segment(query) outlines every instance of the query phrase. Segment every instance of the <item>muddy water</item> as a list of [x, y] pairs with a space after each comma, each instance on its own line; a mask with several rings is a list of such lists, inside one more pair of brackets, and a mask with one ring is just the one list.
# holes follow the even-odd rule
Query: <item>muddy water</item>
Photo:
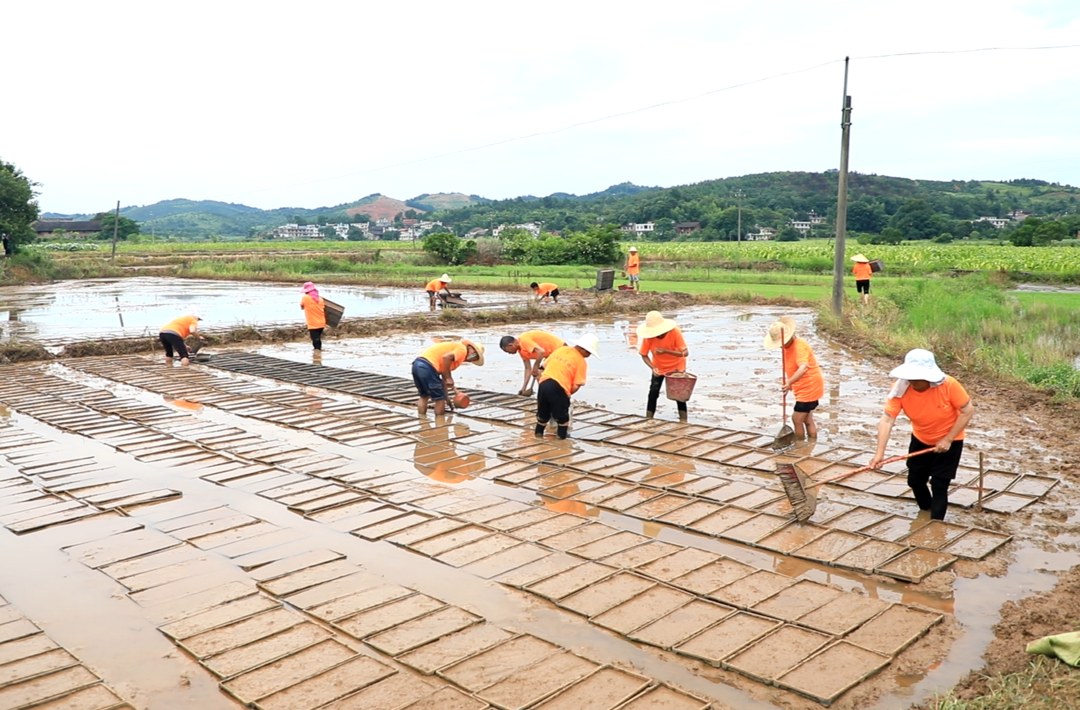
[[[196, 308], [208, 329], [286, 322], [303, 323], [299, 285], [142, 277], [125, 279], [73, 280], [40, 285], [0, 287], [0, 337], [18, 337], [53, 342], [64, 340], [109, 337], [130, 337], [157, 333], [161, 326], [177, 316]], [[344, 306], [347, 317], [399, 315], [428, 310], [429, 302], [421, 282], [415, 290], [389, 287], [327, 286], [320, 291], [328, 298]], [[528, 299], [526, 294], [484, 293], [477, 296], [476, 301], [486, 303], [518, 303]]]

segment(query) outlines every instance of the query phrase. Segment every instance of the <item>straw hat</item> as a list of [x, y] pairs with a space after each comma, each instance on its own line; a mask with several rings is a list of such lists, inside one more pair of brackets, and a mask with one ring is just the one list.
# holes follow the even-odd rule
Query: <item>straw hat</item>
[[867, 263], [870, 261], [863, 254], [859, 253], [852, 257], [851, 258], [852, 261], [862, 263]]
[[797, 325], [794, 319], [788, 316], [784, 316], [769, 326], [763, 345], [767, 349], [777, 349], [790, 342], [794, 336], [797, 329]]
[[638, 251], [636, 247], [635, 246], [631, 246], [629, 249], [630, 252], [636, 252]]
[[440, 281], [447, 283], [449, 283], [452, 281], [450, 276], [445, 273], [440, 277]]
[[583, 336], [574, 341], [573, 345], [578, 346], [586, 350], [593, 356], [599, 357], [598, 348], [599, 344], [598, 337], [594, 334], [590, 333]]
[[470, 340], [462, 339], [461, 344], [472, 347], [476, 351], [478, 356], [476, 360], [470, 362], [478, 366], [482, 366], [484, 363], [484, 347], [482, 344], [471, 341]]
[[651, 338], [660, 336], [672, 330], [677, 327], [677, 323], [673, 320], [664, 318], [660, 312], [656, 311], [650, 311], [646, 316], [644, 324], [638, 326], [637, 331], [638, 338]]
[[910, 380], [923, 380], [936, 384], [944, 381], [946, 375], [937, 365], [934, 355], [930, 351], [923, 349], [913, 349], [907, 353], [903, 364], [890, 372], [890, 376], [899, 379]]

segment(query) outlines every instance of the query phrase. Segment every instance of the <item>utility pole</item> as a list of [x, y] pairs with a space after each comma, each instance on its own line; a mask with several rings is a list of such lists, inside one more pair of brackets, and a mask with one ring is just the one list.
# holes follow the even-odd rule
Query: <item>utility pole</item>
[[736, 191], [735, 195], [738, 201], [737, 237], [737, 241], [741, 243], [741, 207], [742, 199], [744, 195], [743, 191], [740, 189]]
[[842, 130], [840, 167], [838, 177], [838, 188], [832, 303], [833, 314], [838, 318], [842, 315], [843, 280], [846, 267], [845, 254], [848, 172], [851, 121], [851, 97], [847, 94], [849, 57], [845, 57], [845, 63], [841, 126]]
[[113, 232], [111, 256], [110, 260], [114, 262], [115, 258], [118, 234], [118, 224], [120, 216], [120, 202], [118, 199], [114, 219], [114, 228]]

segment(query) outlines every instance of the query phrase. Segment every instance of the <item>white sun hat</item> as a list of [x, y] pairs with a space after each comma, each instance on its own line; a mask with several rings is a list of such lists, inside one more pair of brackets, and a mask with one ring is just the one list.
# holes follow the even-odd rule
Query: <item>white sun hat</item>
[[636, 252], [638, 251], [636, 247], [634, 246], [629, 247], [629, 249], [630, 252]]
[[598, 337], [594, 334], [590, 333], [579, 337], [573, 344], [573, 345], [581, 347], [588, 351], [593, 356], [599, 357], [598, 349], [599, 343]]
[[677, 327], [677, 323], [673, 320], [664, 318], [660, 312], [656, 311], [651, 311], [646, 315], [645, 322], [641, 325], [639, 325], [636, 332], [639, 338], [650, 338], [657, 337], [666, 333]]
[[440, 281], [442, 281], [446, 283], [450, 283], [451, 282], [451, 278], [448, 274], [444, 273], [440, 278]]
[[915, 380], [923, 380], [933, 384], [937, 384], [945, 380], [946, 375], [937, 365], [933, 353], [924, 349], [913, 349], [907, 353], [903, 364], [895, 368], [889, 373], [891, 377], [910, 381]]

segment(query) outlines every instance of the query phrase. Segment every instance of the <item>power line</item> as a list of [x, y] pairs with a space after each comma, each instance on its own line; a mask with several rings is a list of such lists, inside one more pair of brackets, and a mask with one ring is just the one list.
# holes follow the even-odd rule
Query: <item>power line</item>
[[[802, 74], [845, 61], [844, 59], [835, 59], [799, 69], [774, 74], [681, 98], [669, 100], [634, 109], [602, 116], [546, 131], [540, 131], [475, 146], [330, 177], [266, 188], [222, 194], [207, 199], [215, 199], [260, 193], [305, 186], [349, 178], [488, 149], [499, 146], [531, 139], [555, 135], [586, 126], [614, 119], [642, 113], [660, 108], [693, 101], [709, 96], [785, 77]], [[955, 50], [932, 50], [860, 56], [851, 59], [879, 59], [934, 55], [960, 54], [1003, 51], [1036, 51], [1080, 48], [1080, 44], [1018, 47], [991, 47]]]

